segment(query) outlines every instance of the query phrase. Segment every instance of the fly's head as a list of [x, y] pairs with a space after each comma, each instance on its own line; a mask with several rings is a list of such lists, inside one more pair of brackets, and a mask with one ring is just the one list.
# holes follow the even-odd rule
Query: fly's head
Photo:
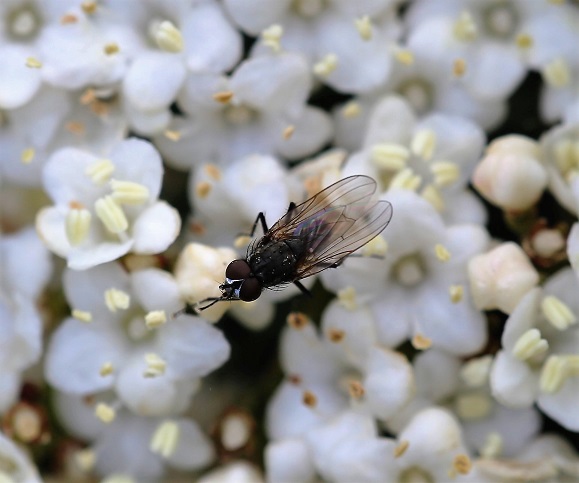
[[261, 282], [252, 275], [250, 265], [243, 259], [239, 259], [231, 262], [226, 269], [225, 282], [218, 287], [222, 293], [222, 300], [241, 300], [247, 302], [254, 301], [260, 296], [262, 289]]

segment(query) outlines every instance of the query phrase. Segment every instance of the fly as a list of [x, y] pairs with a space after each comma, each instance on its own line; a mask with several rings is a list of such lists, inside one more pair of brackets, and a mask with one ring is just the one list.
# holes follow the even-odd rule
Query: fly
[[284, 216], [269, 229], [263, 212], [259, 213], [253, 225], [250, 236], [254, 235], [259, 222], [265, 235], [249, 244], [245, 258], [232, 261], [226, 268], [224, 281], [219, 287], [222, 294], [218, 297], [211, 297], [197, 303], [195, 307], [188, 306], [186, 310], [201, 311], [219, 302], [239, 300], [249, 302], [256, 300], [264, 289], [271, 289], [293, 283], [305, 294], [310, 293], [299, 281], [329, 268], [336, 268], [352, 253], [366, 244], [385, 229], [392, 217], [392, 206], [389, 202], [372, 200], [376, 189], [376, 182], [368, 176], [358, 175], [345, 178], [329, 186], [299, 205], [292, 202]]

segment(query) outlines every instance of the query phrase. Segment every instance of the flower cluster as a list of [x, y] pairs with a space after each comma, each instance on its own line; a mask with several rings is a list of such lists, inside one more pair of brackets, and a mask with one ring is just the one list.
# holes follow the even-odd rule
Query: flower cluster
[[[579, 79], [579, 7], [563, 0], [88, 0], [5, 0], [0, 3], [0, 469], [0, 481], [31, 483], [47, 480], [124, 482], [161, 481], [239, 482], [468, 481], [579, 481]], [[293, 208], [338, 181], [359, 174], [376, 180], [375, 199], [389, 201], [394, 214], [387, 228], [354, 252], [343, 244], [345, 258], [295, 285], [292, 275], [251, 302], [221, 300], [228, 263], [248, 257], [260, 237], [278, 220], [290, 221]], [[342, 237], [335, 208], [327, 210], [332, 230], [307, 221], [286, 236], [300, 238], [308, 230], [329, 247], [327, 237]], [[303, 258], [283, 268], [298, 274]]]

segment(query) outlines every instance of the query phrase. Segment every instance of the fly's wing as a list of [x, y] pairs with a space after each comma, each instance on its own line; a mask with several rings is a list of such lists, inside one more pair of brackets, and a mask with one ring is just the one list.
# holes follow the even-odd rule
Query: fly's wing
[[371, 200], [376, 188], [376, 182], [370, 177], [360, 175], [346, 178], [330, 186], [296, 207], [279, 220], [267, 233], [273, 239], [281, 240], [289, 238], [298, 238], [305, 243], [306, 253], [298, 262], [296, 279], [305, 278], [340, 262], [348, 255], [368, 242], [384, 229], [392, 217], [392, 207], [387, 201], [376, 202]]

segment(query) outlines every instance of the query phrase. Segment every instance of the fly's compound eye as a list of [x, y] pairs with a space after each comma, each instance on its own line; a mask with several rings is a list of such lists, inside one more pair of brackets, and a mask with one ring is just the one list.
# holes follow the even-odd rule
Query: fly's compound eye
[[239, 293], [239, 297], [242, 301], [249, 302], [256, 300], [260, 296], [262, 288], [261, 284], [257, 278], [253, 277], [250, 277], [245, 279], [241, 285]]
[[251, 271], [249, 264], [245, 260], [239, 259], [231, 262], [226, 269], [225, 275], [227, 279], [232, 280], [243, 280], [249, 278]]

